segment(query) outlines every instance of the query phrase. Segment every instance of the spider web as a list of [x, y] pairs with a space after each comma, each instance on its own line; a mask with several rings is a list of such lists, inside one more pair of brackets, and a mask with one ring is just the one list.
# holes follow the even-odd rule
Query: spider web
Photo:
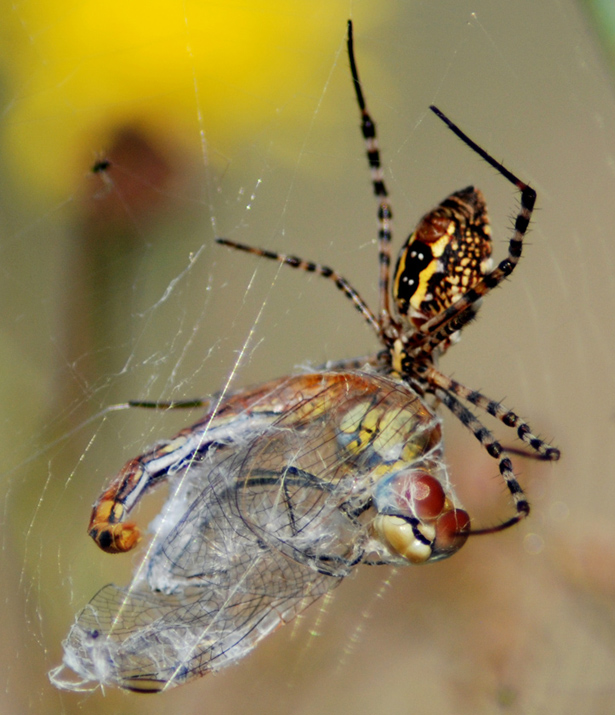
[[[613, 334], [615, 258], [609, 209], [614, 188], [615, 109], [610, 80], [573, 2], [491, 4], [488, 0], [399, 3], [367, 0], [347, 3], [236, 3], [227, 11], [215, 3], [145, 6], [133, 10], [107, 3], [108, 21], [87, 6], [14, 4], [3, 8], [1, 197], [2, 269], [1, 395], [3, 596], [0, 710], [7, 713], [230, 712], [376, 712], [413, 706], [417, 712], [493, 713], [498, 706], [514, 712], [604, 712], [614, 700], [615, 616], [612, 605], [615, 556], [612, 520], [615, 406]], [[503, 254], [517, 199], [510, 187], [425, 111], [434, 102], [499, 159], [538, 190], [538, 207], [521, 264], [511, 281], [486, 299], [480, 318], [443, 362], [443, 371], [495, 398], [504, 398], [565, 455], [555, 468], [516, 459], [516, 469], [534, 507], [530, 521], [506, 534], [472, 541], [450, 562], [398, 572], [366, 567], [328, 600], [271, 637], [236, 667], [154, 699], [108, 691], [85, 695], [55, 691], [45, 674], [62, 659], [61, 644], [76, 614], [105, 583], [128, 584], [137, 556], [110, 557], [97, 551], [85, 533], [91, 504], [107, 480], [129, 458], [197, 418], [199, 413], [107, 409], [129, 399], [183, 399], [255, 383], [306, 365], [369, 353], [378, 347], [357, 313], [325, 282], [214, 245], [216, 235], [334, 265], [375, 306], [377, 224], [344, 47], [345, 20], [354, 20], [357, 58], [370, 109], [377, 122], [398, 246], [421, 215], [452, 191], [475, 182], [487, 196], [498, 258]], [[495, 465], [461, 427], [446, 419], [447, 453], [456, 488], [473, 516], [489, 524], [509, 509]], [[153, 497], [137, 515], [144, 527], [155, 515], [161, 501]]]

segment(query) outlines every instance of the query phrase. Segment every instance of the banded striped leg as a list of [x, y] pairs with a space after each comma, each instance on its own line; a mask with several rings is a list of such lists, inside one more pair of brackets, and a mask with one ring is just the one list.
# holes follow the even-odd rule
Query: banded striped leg
[[383, 356], [379, 353], [355, 358], [328, 361], [322, 365], [316, 366], [315, 371], [336, 371], [359, 370], [363, 369], [367, 365], [375, 369], [381, 368], [383, 363]]
[[326, 266], [307, 261], [295, 256], [270, 251], [253, 247], [223, 238], [215, 238], [217, 243], [248, 253], [273, 260], [282, 263], [291, 267], [320, 275], [330, 280], [352, 301], [356, 308], [380, 337], [380, 324], [370, 309], [360, 295], [347, 280], [333, 269]]
[[436, 387], [433, 391], [434, 395], [470, 430], [491, 456], [499, 461], [499, 470], [513, 499], [516, 512], [515, 516], [495, 526], [470, 531], [471, 535], [488, 534], [502, 531], [514, 525], [529, 515], [530, 507], [523, 491], [513, 472], [512, 462], [505, 451], [489, 430], [451, 393], [444, 389]]
[[[477, 307], [474, 303], [466, 311], [456, 315], [448, 322], [434, 332], [429, 334], [428, 338], [420, 347], [420, 354], [417, 356], [420, 363], [420, 356], [430, 356], [443, 344], [448, 342], [452, 335], [459, 332], [468, 324], [476, 318]], [[429, 362], [434, 362], [432, 357]]]
[[125, 404], [132, 408], [137, 408], [163, 410], [188, 409], [202, 408], [209, 406], [211, 400], [207, 399], [196, 398], [189, 400], [152, 401], [130, 400]]
[[361, 130], [365, 141], [367, 157], [371, 173], [374, 194], [379, 198], [378, 216], [379, 228], [378, 249], [380, 270], [379, 281], [380, 318], [383, 325], [389, 324], [390, 320], [389, 285], [390, 281], [391, 243], [391, 226], [392, 212], [390, 204], [387, 198], [388, 194], [384, 181], [379, 149], [376, 134], [376, 126], [367, 109], [355, 60], [352, 21], [348, 20], [347, 48], [352, 79], [357, 101], [361, 114]]
[[532, 433], [530, 426], [515, 413], [507, 408], [501, 403], [490, 399], [478, 391], [471, 390], [462, 384], [443, 374], [433, 367], [430, 367], [420, 376], [430, 384], [456, 396], [483, 410], [497, 419], [507, 426], [516, 429], [517, 436], [543, 459], [550, 461], [557, 461], [560, 457], [560, 450], [548, 444]]
[[429, 108], [471, 149], [492, 166], [503, 176], [517, 187], [521, 193], [521, 208], [516, 218], [514, 232], [509, 242], [508, 256], [500, 262], [496, 268], [480, 280], [451, 306], [441, 313], [419, 327], [411, 340], [412, 345], [422, 345], [430, 335], [452, 320], [487, 293], [498, 285], [513, 272], [522, 253], [523, 240], [530, 222], [536, 199], [536, 192], [502, 165], [471, 139], [441, 111], [433, 105]]

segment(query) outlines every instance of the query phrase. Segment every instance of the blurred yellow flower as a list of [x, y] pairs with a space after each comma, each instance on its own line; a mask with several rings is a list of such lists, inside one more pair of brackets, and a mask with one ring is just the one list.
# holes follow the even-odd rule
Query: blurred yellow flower
[[[70, 191], [76, 178], [83, 177], [84, 159], [105, 148], [119, 129], [136, 126], [143, 132], [196, 153], [202, 151], [202, 138], [214, 139], [217, 152], [231, 155], [234, 142], [250, 141], [263, 123], [270, 122], [296, 93], [319, 96], [323, 89], [322, 68], [328, 69], [343, 41], [348, 4], [321, 0], [263, 0], [259, 2], [174, 2], [155, 0], [144, 2], [55, 1], [17, 4], [5, 14], [4, 41], [0, 57], [5, 73], [4, 145], [7, 159], [33, 188]], [[372, 5], [382, 18], [382, 8]]]

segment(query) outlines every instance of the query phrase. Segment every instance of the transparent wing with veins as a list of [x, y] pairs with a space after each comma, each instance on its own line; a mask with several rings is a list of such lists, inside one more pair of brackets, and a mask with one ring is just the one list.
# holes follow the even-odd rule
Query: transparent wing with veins
[[[173, 481], [172, 493], [155, 526], [155, 535], [136, 581], [126, 590], [112, 585], [103, 588], [80, 614], [65, 643], [65, 664], [78, 678], [68, 681], [65, 668], [53, 674], [56, 684], [77, 689], [103, 683], [141, 691], [159, 691], [234, 662], [254, 648], [261, 639], [336, 586], [359, 563], [422, 563], [450, 556], [464, 544], [470, 524], [467, 514], [456, 506], [442, 459], [440, 422], [411, 389], [394, 380], [374, 374], [357, 372], [321, 373], [287, 378], [241, 397], [243, 409], [229, 424], [223, 407], [218, 418], [210, 421], [208, 436], [189, 457], [180, 449], [181, 470], [166, 468]], [[293, 393], [292, 408], [276, 415], [276, 405]], [[143, 463], [154, 463], [153, 454], [168, 447], [163, 444], [141, 457]], [[116, 485], [116, 496], [126, 499], [128, 482]], [[132, 487], [141, 495], [148, 488], [135, 482]], [[100, 503], [109, 502], [108, 489]]]

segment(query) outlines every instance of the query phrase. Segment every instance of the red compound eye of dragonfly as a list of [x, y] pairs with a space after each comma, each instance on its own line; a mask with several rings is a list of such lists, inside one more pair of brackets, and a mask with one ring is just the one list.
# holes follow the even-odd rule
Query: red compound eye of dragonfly
[[[262, 638], [332, 589], [358, 565], [429, 563], [453, 555], [472, 534], [493, 533], [510, 527], [529, 514], [529, 505], [502, 446], [463, 402], [482, 410], [516, 430], [516, 434], [540, 459], [557, 460], [560, 452], [539, 439], [513, 411], [439, 372], [436, 361], [476, 313], [479, 299], [510, 275], [518, 262], [536, 198], [535, 191], [489, 155], [437, 108], [430, 107], [452, 132], [520, 191], [521, 205], [505, 258], [492, 270], [490, 230], [484, 198], [473, 186], [453, 193], [422, 218], [401, 249], [392, 279], [390, 273], [391, 211], [380, 162], [375, 125], [367, 109], [354, 56], [352, 25], [348, 23], [348, 55], [379, 215], [380, 308], [376, 315], [347, 280], [333, 269], [295, 257], [218, 239], [219, 243], [325, 277], [350, 299], [379, 337], [383, 350], [373, 357], [340, 363], [329, 369], [284, 378], [209, 401], [203, 419], [127, 463], [94, 504], [88, 532], [102, 550], [112, 553], [128, 552], [139, 543], [139, 528], [126, 519], [145, 493], [167, 480], [171, 485], [169, 500], [153, 526], [154, 534], [137, 578], [129, 588], [104, 587], [79, 615], [64, 644], [64, 664], [49, 675], [56, 686], [80, 691], [102, 684], [149, 692], [161, 691], [237, 661], [255, 647]], [[513, 499], [514, 515], [495, 526], [475, 530], [455, 497], [444, 462], [440, 420], [425, 400], [430, 396], [453, 412], [499, 464], [499, 470]]]
[[439, 481], [426, 472], [419, 471], [415, 473], [411, 473], [400, 478], [391, 486], [399, 495], [397, 500], [401, 506], [406, 505], [420, 518], [436, 518], [441, 514], [446, 502], [446, 497], [444, 489]]

